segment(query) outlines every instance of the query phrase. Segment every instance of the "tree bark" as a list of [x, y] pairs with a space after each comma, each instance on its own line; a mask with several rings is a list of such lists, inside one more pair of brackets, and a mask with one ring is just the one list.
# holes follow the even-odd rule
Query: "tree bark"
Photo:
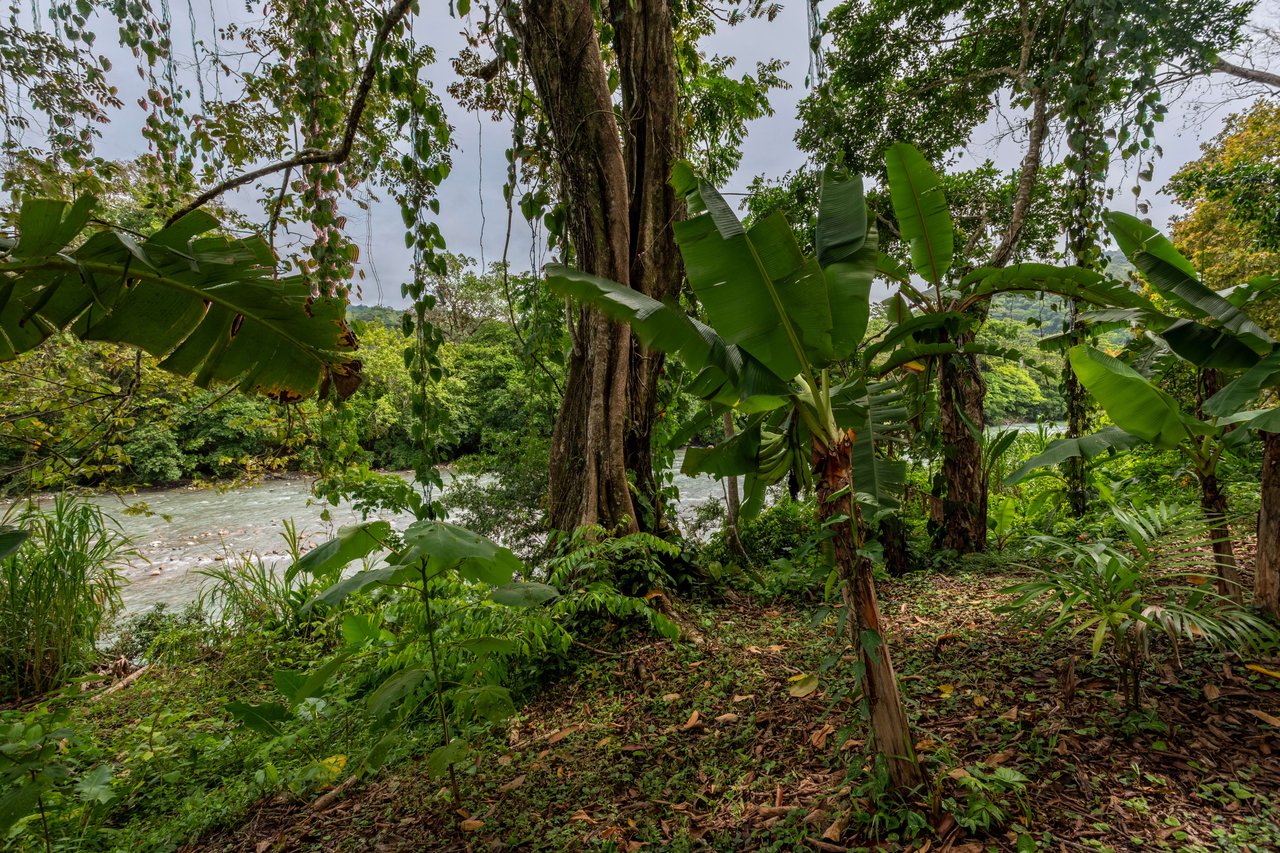
[[[630, 286], [661, 302], [678, 295], [682, 279], [682, 264], [671, 226], [683, 208], [668, 180], [681, 151], [678, 79], [670, 4], [664, 0], [614, 0], [608, 5], [615, 36], [622, 103], [622, 140], [629, 192], [629, 224], [631, 247]], [[640, 497], [639, 508], [648, 509], [638, 520], [643, 529], [657, 531], [664, 527], [663, 506], [659, 500], [652, 455], [654, 418], [664, 357], [633, 340], [630, 358], [631, 399], [624, 437], [625, 463]]]
[[[576, 266], [661, 299], [679, 291], [679, 257], [669, 225], [678, 207], [666, 180], [679, 149], [678, 101], [672, 25], [669, 6], [659, 0], [618, 3], [611, 8], [622, 93], [622, 127], [616, 115], [591, 0], [530, 0], [513, 23], [551, 131], [561, 199], [565, 204]], [[661, 526], [651, 452], [654, 411], [663, 358], [638, 346], [626, 328], [584, 308], [577, 313], [563, 399], [552, 440], [549, 522], [560, 531], [590, 524], [627, 531]], [[654, 510], [641, 517], [632, 498], [632, 480], [644, 506]]]
[[943, 522], [937, 542], [939, 548], [965, 554], [985, 551], [987, 538], [987, 485], [984, 478], [981, 439], [972, 433], [966, 419], [981, 432], [985, 427], [983, 404], [986, 388], [975, 356], [964, 352], [941, 358], [939, 374], [939, 411], [943, 442], [942, 474], [946, 489], [942, 507]]
[[1225, 494], [1221, 490], [1215, 471], [1199, 473], [1201, 489], [1201, 504], [1205, 519], [1209, 526], [1211, 545], [1215, 560], [1216, 587], [1219, 594], [1239, 603], [1243, 602], [1242, 590], [1228, 523], [1228, 507]]
[[[814, 439], [813, 462], [816, 479], [819, 521], [832, 529], [836, 568], [842, 583], [846, 631], [859, 656], [863, 671], [861, 686], [869, 716], [874, 745], [886, 764], [892, 782], [896, 788], [909, 789], [922, 785], [923, 778], [886, 639], [869, 560], [859, 555], [858, 528], [858, 509], [852, 498], [853, 493], [851, 456], [852, 434], [847, 432], [833, 447]], [[843, 517], [843, 521], [835, 523], [830, 520]]]
[[1255, 596], [1258, 604], [1275, 618], [1280, 619], [1280, 433], [1262, 432], [1261, 436], [1264, 446], [1260, 493], [1261, 500], [1258, 521], [1257, 544], [1257, 557], [1255, 571]]

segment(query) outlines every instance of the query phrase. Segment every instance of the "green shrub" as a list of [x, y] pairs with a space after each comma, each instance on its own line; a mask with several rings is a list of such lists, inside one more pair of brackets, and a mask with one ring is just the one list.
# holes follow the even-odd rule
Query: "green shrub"
[[117, 569], [132, 552], [128, 541], [115, 524], [92, 504], [59, 495], [47, 512], [34, 503], [27, 504], [16, 521], [31, 536], [18, 552], [0, 563], [0, 697], [25, 697], [48, 692], [87, 667], [98, 657], [95, 645], [101, 624], [119, 607], [122, 581]]
[[182, 479], [189, 463], [179, 447], [173, 431], [165, 424], [154, 423], [138, 426], [131, 434], [123, 449], [130, 460], [130, 465], [138, 482], [148, 484], [170, 483]]

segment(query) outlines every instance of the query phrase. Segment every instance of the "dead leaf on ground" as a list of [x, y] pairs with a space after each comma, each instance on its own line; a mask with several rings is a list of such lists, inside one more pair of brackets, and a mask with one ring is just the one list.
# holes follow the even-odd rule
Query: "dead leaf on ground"
[[755, 698], [755, 694], [749, 694], [741, 695], [735, 694], [732, 698], [732, 702], [736, 704], [745, 701]]
[[700, 725], [700, 715], [698, 711], [694, 710], [686, 722], [678, 728], [682, 731], [687, 731]]
[[597, 821], [589, 816], [584, 809], [580, 809], [569, 817], [567, 821], [574, 822], [582, 822], [596, 825]]
[[498, 789], [498, 793], [507, 793], [520, 787], [525, 781], [527, 777], [526, 774], [521, 774], [500, 786]]
[[668, 693], [661, 697], [662, 701], [667, 702], [673, 702], [678, 700], [682, 697], [680, 693]]
[[717, 716], [714, 721], [722, 724], [727, 723], [735, 722], [739, 719], [739, 715], [735, 713], [730, 712]]
[[580, 725], [574, 724], [561, 729], [552, 734], [548, 739], [548, 744], [555, 744], [563, 740], [580, 729]]
[[1262, 721], [1276, 728], [1280, 728], [1280, 718], [1259, 710], [1253, 709], [1247, 709], [1247, 712]]
[[840, 842], [849, 817], [845, 814], [841, 814], [829, 825], [823, 833], [822, 838], [831, 842]]
[[825, 748], [826, 742], [829, 735], [835, 732], [835, 727], [832, 723], [827, 723], [810, 735], [809, 741], [816, 749], [821, 750]]
[[476, 819], [470, 819], [461, 821], [460, 827], [463, 831], [472, 832], [481, 829], [484, 825], [484, 821]]
[[1203, 693], [1207, 701], [1215, 701], [1222, 695], [1220, 690], [1214, 683], [1206, 683], [1203, 688]]
[[1010, 721], [1016, 721], [1018, 717], [1018, 710], [1016, 706], [1009, 708], [1009, 710], [1003, 714], [999, 715], [999, 719]]

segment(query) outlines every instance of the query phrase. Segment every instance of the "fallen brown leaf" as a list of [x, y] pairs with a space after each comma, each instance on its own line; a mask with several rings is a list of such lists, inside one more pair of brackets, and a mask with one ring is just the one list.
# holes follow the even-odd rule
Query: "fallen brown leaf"
[[730, 712], [715, 717], [715, 722], [723, 724], [724, 723], [736, 722], [739, 718], [738, 714]]
[[683, 731], [687, 731], [700, 725], [700, 716], [698, 711], [694, 710], [688, 719], [683, 725], [679, 726], [679, 730]]
[[1280, 718], [1259, 710], [1253, 709], [1247, 709], [1247, 712], [1262, 721], [1276, 728], [1280, 728]]
[[1209, 701], [1215, 701], [1222, 695], [1220, 690], [1214, 683], [1206, 683], [1203, 688], [1205, 698]]
[[561, 729], [552, 734], [548, 739], [548, 744], [554, 744], [559, 742], [579, 730], [580, 725], [574, 724]]
[[526, 774], [521, 774], [500, 786], [498, 789], [498, 793], [507, 793], [520, 787], [526, 781]]
[[478, 830], [484, 826], [484, 822], [475, 818], [461, 821], [460, 827], [463, 831], [472, 832]]

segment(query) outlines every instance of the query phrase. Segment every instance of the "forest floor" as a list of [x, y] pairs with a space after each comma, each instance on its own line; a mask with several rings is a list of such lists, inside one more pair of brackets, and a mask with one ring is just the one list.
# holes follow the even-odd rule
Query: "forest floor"
[[1280, 839], [1280, 664], [1184, 650], [1180, 669], [1157, 647], [1146, 681], [1145, 709], [1131, 714], [1121, 706], [1111, 665], [1087, 659], [1087, 638], [1047, 641], [992, 610], [1007, 599], [998, 590], [1018, 579], [1006, 571], [976, 570], [952, 575], [922, 574], [882, 584], [881, 595], [920, 753], [931, 776], [928, 790], [906, 804], [877, 794], [853, 697], [851, 657], [812, 606], [735, 597], [716, 605], [680, 604], [692, 638], [679, 643], [641, 639], [633, 649], [601, 655], [532, 698], [509, 727], [506, 738], [485, 743], [458, 775], [464, 808], [455, 811], [446, 785], [412, 762], [351, 788], [323, 807], [285, 798], [261, 802], [240, 823], [184, 848], [191, 851], [430, 850], [917, 850], [1277, 850]]

